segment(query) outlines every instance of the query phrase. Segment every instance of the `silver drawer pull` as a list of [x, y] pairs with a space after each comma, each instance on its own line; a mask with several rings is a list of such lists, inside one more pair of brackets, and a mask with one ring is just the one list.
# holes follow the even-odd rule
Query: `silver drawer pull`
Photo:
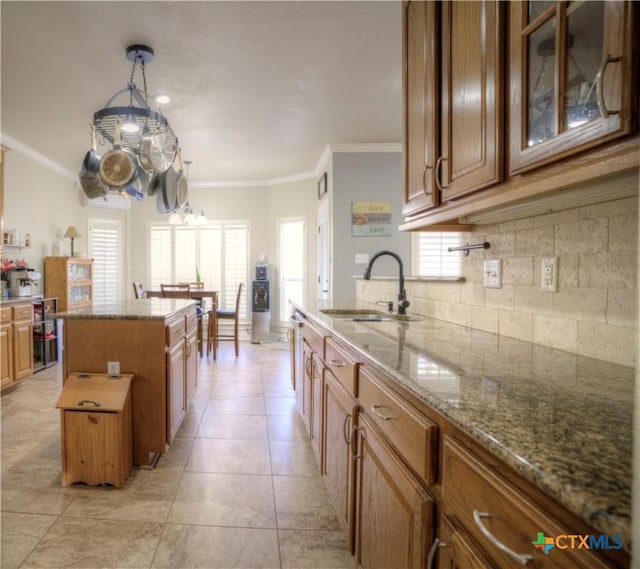
[[473, 514], [475, 523], [482, 532], [484, 536], [504, 553], [512, 559], [521, 565], [526, 565], [533, 561], [533, 556], [526, 554], [520, 554], [507, 547], [494, 536], [486, 527], [483, 523], [481, 519], [490, 517], [490, 514], [485, 512], [480, 512], [474, 509]]
[[85, 404], [89, 404], [95, 407], [100, 407], [101, 405], [101, 403], [91, 400], [86, 400], [86, 399], [78, 402], [77, 404], [79, 407], [83, 407]]
[[393, 419], [393, 417], [388, 416], [384, 415], [378, 411], [376, 410], [384, 406], [380, 405], [372, 404], [370, 409], [373, 414], [379, 418], [385, 421], [388, 421]]
[[334, 359], [330, 362], [332, 366], [338, 368], [345, 367], [346, 365], [346, 363], [340, 360], [338, 360]]

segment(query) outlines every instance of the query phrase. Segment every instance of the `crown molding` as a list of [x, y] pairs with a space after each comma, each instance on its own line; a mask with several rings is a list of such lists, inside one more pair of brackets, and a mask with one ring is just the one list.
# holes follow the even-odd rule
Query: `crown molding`
[[27, 146], [11, 136], [4, 133], [0, 133], [0, 141], [2, 145], [21, 154], [48, 169], [72, 181], [77, 181], [77, 175], [56, 162]]
[[[355, 143], [353, 144], [327, 144], [316, 163], [314, 170], [305, 172], [295, 173], [290, 175], [261, 180], [227, 181], [215, 181], [191, 183], [189, 187], [202, 189], [209, 188], [236, 188], [267, 187], [311, 179], [315, 180], [324, 170], [326, 164], [335, 153], [353, 153], [402, 152], [402, 143]], [[0, 144], [25, 156], [37, 163], [73, 181], [77, 181], [77, 175], [59, 164], [10, 136], [0, 132]]]

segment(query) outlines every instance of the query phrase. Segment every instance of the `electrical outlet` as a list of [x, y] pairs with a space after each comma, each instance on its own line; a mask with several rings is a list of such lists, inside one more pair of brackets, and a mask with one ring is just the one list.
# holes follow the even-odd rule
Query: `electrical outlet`
[[548, 292], [557, 292], [558, 270], [558, 257], [550, 257], [548, 258], [542, 258], [541, 263], [541, 290]]
[[368, 264], [369, 262], [369, 254], [355, 254], [355, 263], [358, 264]]
[[111, 377], [115, 377], [120, 375], [120, 362], [118, 361], [108, 361], [107, 364], [107, 375]]
[[501, 279], [502, 275], [501, 266], [501, 259], [496, 259], [492, 260], [484, 260], [484, 288], [501, 288]]

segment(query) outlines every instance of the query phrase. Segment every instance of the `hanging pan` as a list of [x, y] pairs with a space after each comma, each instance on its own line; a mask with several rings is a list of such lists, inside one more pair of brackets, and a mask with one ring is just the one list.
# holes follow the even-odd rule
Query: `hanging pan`
[[153, 134], [147, 133], [142, 136], [139, 148], [139, 152], [140, 162], [146, 170], [162, 173], [175, 161], [175, 150], [173, 142], [168, 134], [164, 133], [157, 133]]
[[86, 196], [90, 199], [94, 199], [99, 197], [103, 197], [107, 194], [107, 190], [102, 183], [99, 176], [99, 168], [101, 160], [96, 151], [95, 126], [90, 125], [91, 135], [91, 149], [85, 155], [79, 175], [80, 184]]
[[176, 191], [176, 199], [175, 208], [178, 209], [183, 208], [187, 204], [188, 200], [188, 187], [187, 180], [184, 173], [184, 168], [182, 160], [181, 150], [182, 149], [178, 148], [178, 157], [180, 165], [180, 169], [177, 174]]
[[157, 209], [159, 213], [171, 213], [176, 209], [177, 189], [177, 175], [172, 165], [166, 171], [161, 174], [158, 182], [157, 203]]
[[137, 157], [133, 151], [121, 145], [121, 139], [120, 122], [117, 118], [115, 130], [114, 144], [112, 149], [105, 153], [101, 160], [99, 169], [100, 177], [104, 184], [114, 189], [121, 189], [131, 183], [136, 176], [138, 165]]

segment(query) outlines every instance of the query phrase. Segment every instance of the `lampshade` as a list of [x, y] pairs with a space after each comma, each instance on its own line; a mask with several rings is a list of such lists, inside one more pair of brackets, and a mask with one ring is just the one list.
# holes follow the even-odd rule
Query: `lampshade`
[[69, 238], [73, 239], [82, 237], [81, 236], [81, 235], [77, 228], [73, 226], [69, 226], [64, 235], [65, 238]]

